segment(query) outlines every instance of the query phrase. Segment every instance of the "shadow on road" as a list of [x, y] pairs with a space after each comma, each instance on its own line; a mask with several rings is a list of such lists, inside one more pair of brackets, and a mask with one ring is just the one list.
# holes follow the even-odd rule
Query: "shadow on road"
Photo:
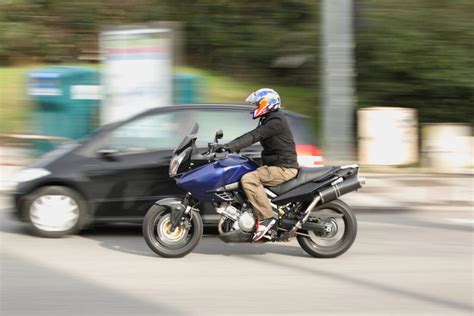
[[0, 216], [0, 232], [13, 234], [28, 235], [34, 236], [31, 227], [28, 223], [21, 222], [15, 218], [12, 212], [2, 212]]
[[[119, 224], [113, 225], [97, 225], [80, 232], [79, 236], [85, 238], [98, 242], [101, 247], [111, 250], [129, 254], [150, 257], [157, 257], [147, 245], [143, 237], [141, 225]], [[297, 246], [292, 246], [287, 243], [236, 244], [227, 244], [223, 242], [218, 238], [216, 229], [212, 228], [206, 228], [204, 237], [192, 253], [207, 255], [237, 256], [244, 255], [260, 255], [270, 253], [285, 255], [290, 256], [303, 257], [308, 256]], [[20, 222], [15, 219], [9, 214], [2, 214], [0, 224], [0, 231], [5, 233], [30, 236], [33, 238], [41, 238], [35, 236], [32, 231], [29, 224]], [[68, 238], [75, 238], [75, 236], [65, 237]]]
[[287, 243], [258, 243], [254, 244], [246, 243], [236, 243], [228, 244], [223, 242], [216, 236], [205, 236], [201, 242], [192, 253], [197, 253], [207, 255], [237, 256], [262, 255], [269, 253], [295, 257], [310, 257], [298, 246], [293, 246]]
[[[194, 249], [192, 253], [206, 255], [236, 256], [247, 255], [261, 255], [269, 253], [291, 256], [302, 257], [308, 257], [299, 246], [292, 246], [287, 243], [263, 243], [253, 244], [241, 243], [226, 244], [217, 237], [216, 229], [208, 228], [198, 246]], [[117, 251], [134, 255], [157, 257], [147, 245], [142, 235], [141, 225], [115, 225], [113, 226], [106, 226], [93, 228], [83, 231], [80, 235], [85, 238], [92, 239], [99, 242], [100, 246], [110, 250]]]

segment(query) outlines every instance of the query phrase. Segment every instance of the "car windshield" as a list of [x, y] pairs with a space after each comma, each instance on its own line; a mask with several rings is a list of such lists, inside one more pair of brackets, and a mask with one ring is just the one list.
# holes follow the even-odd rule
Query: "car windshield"
[[199, 125], [197, 122], [193, 122], [187, 132], [186, 135], [179, 145], [177, 147], [174, 152], [174, 153], [178, 153], [179, 152], [184, 148], [194, 139], [195, 139], [197, 134], [199, 130]]

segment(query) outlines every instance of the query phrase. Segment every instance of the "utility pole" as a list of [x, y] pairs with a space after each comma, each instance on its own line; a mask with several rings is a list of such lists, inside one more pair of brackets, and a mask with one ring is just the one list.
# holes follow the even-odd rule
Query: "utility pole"
[[353, 33], [353, 0], [322, 0], [322, 7], [322, 57], [322, 94], [323, 116], [323, 145], [325, 160], [331, 162], [349, 162], [355, 159], [353, 139], [353, 115], [355, 107], [355, 100], [353, 84], [354, 80]]

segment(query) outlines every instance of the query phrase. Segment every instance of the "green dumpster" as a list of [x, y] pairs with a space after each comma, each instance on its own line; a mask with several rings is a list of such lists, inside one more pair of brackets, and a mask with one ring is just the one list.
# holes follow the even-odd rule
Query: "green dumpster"
[[199, 103], [200, 101], [199, 93], [200, 89], [200, 77], [195, 75], [184, 73], [176, 73], [173, 77], [173, 98], [174, 104], [182, 104]]
[[[28, 93], [31, 97], [35, 106], [34, 122], [35, 132], [41, 135], [46, 139], [50, 136], [52, 137], [62, 137], [72, 139], [78, 139], [88, 135], [91, 131], [97, 127], [97, 114], [99, 107], [100, 96], [99, 89], [99, 71], [92, 69], [83, 67], [61, 66], [57, 66], [38, 69], [29, 73], [28, 78]], [[34, 146], [42, 153], [54, 148], [53, 143], [48, 141], [37, 141]]]

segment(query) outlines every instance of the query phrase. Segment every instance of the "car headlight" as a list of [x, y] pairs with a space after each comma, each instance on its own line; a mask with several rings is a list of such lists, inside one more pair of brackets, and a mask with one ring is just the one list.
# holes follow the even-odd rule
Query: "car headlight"
[[182, 153], [178, 155], [173, 157], [170, 163], [169, 171], [169, 175], [171, 176], [175, 176], [177, 173], [179, 167], [184, 158], [185, 158], [187, 151], [183, 151]]
[[20, 171], [15, 175], [15, 182], [19, 183], [31, 181], [51, 174], [51, 172], [46, 169], [42, 168], [28, 168]]

